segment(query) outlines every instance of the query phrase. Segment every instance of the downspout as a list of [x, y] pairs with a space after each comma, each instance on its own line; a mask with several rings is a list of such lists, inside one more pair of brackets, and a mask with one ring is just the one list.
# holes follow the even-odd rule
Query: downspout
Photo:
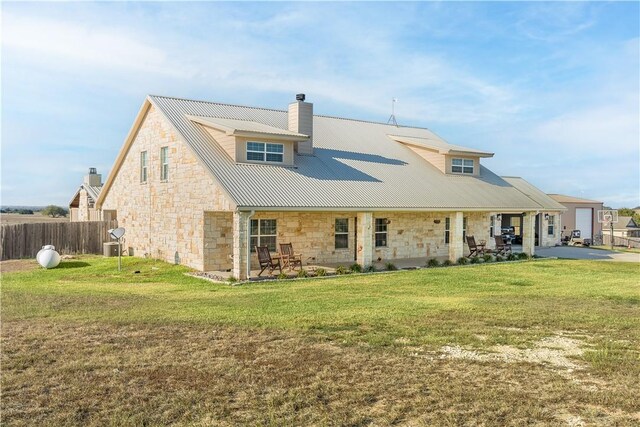
[[246, 248], [247, 246], [246, 253], [246, 277], [248, 281], [250, 277], [251, 253], [251, 246], [250, 248], [251, 240], [250, 228], [251, 222], [251, 217], [255, 215], [255, 210], [251, 210], [247, 218], [246, 228], [247, 232], [246, 235], [247, 241]]

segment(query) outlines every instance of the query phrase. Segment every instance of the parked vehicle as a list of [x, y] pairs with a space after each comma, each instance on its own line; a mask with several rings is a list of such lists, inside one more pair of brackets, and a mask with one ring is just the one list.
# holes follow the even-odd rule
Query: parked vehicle
[[505, 242], [506, 243], [510, 244], [515, 243], [516, 238], [515, 233], [515, 228], [513, 227], [503, 227], [501, 230], [501, 235]]
[[586, 246], [590, 246], [592, 243], [591, 239], [585, 238], [587, 239], [581, 237], [581, 230], [573, 230], [569, 235], [562, 237], [561, 241], [562, 245], [574, 246], [579, 245]]

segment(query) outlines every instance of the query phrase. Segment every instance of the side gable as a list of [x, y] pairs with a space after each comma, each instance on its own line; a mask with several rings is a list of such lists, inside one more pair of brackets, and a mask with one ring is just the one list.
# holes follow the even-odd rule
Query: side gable
[[125, 140], [117, 156], [111, 171], [108, 176], [96, 201], [96, 208], [102, 209], [105, 201], [109, 196], [115, 181], [119, 175], [123, 166], [140, 131], [144, 125], [150, 112], [159, 115], [164, 123], [176, 136], [180, 141], [190, 152], [193, 157], [198, 160], [202, 168], [202, 177], [210, 178], [223, 194], [230, 204], [237, 205], [233, 198], [224, 187], [209, 170], [208, 168], [202, 166], [202, 162], [198, 157], [197, 153], [194, 153], [190, 145], [185, 143], [184, 139], [169, 120], [165, 117], [160, 109], [155, 107], [150, 97], [147, 97], [143, 103]]

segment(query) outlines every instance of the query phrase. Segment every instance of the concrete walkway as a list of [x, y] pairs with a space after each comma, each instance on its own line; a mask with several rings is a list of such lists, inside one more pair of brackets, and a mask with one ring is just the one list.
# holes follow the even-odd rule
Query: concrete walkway
[[636, 262], [640, 263], [640, 253], [619, 252], [599, 249], [594, 249], [589, 247], [573, 246], [556, 246], [558, 247], [540, 248], [536, 248], [535, 254], [544, 257], [553, 257], [573, 259], [595, 260], [610, 261], [632, 262]]

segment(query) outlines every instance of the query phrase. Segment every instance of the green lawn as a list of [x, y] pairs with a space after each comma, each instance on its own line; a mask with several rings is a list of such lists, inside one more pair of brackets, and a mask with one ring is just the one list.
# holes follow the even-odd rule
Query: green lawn
[[[114, 259], [85, 257], [65, 262], [57, 269], [5, 273], [2, 277], [2, 414], [6, 424], [97, 425], [109, 424], [250, 425], [382, 425], [394, 423], [456, 425], [468, 421], [472, 424], [570, 423], [633, 424], [640, 421], [637, 399], [640, 370], [640, 266], [630, 263], [545, 260], [291, 281], [258, 282], [236, 286], [216, 284], [186, 276], [187, 269], [151, 260], [123, 258], [123, 272], [116, 272]], [[566, 344], [578, 348], [559, 355]]]

